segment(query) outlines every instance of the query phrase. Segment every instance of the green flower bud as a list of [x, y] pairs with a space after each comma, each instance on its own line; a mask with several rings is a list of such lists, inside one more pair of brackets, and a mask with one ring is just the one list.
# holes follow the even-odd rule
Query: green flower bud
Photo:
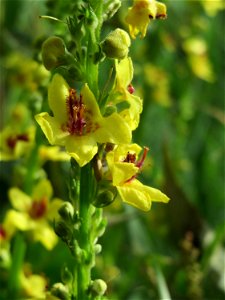
[[63, 283], [66, 284], [71, 283], [73, 279], [73, 275], [72, 274], [69, 270], [68, 267], [65, 266], [62, 270], [61, 273], [61, 278]]
[[74, 214], [74, 209], [71, 203], [69, 202], [65, 202], [60, 208], [58, 211], [58, 212], [62, 219], [66, 222], [72, 222]]
[[93, 205], [100, 208], [103, 207], [110, 205], [114, 200], [115, 198], [115, 196], [112, 191], [108, 190], [106, 190], [104, 191], [99, 193], [93, 203]]
[[100, 238], [98, 237], [100, 237], [104, 234], [106, 227], [107, 223], [106, 219], [103, 219], [96, 229], [95, 231], [96, 237]]
[[51, 70], [57, 67], [64, 66], [69, 66], [74, 64], [75, 60], [75, 59], [72, 54], [68, 52], [65, 45], [63, 40], [61, 38], [57, 37], [49, 37], [42, 45], [42, 57], [43, 63], [46, 69]]
[[56, 283], [52, 286], [51, 291], [51, 293], [52, 295], [57, 297], [61, 300], [69, 300], [70, 298], [69, 292], [67, 287], [61, 283]]
[[102, 246], [100, 244], [96, 244], [95, 246], [94, 244], [94, 250], [96, 255], [100, 253], [102, 249]]
[[117, 29], [108, 34], [108, 35], [105, 39], [101, 44], [102, 49], [106, 56], [110, 58], [118, 59], [122, 59], [126, 57], [127, 56], [129, 51], [129, 47], [131, 43], [130, 38], [127, 32], [121, 29], [117, 28]]
[[64, 42], [61, 38], [53, 36], [54, 37], [49, 37], [42, 45], [42, 57], [43, 63], [46, 69], [49, 70], [50, 70], [60, 65], [61, 65], [60, 59], [66, 54], [66, 48]]
[[89, 11], [89, 15], [87, 19], [87, 23], [89, 27], [90, 26], [93, 30], [97, 28], [98, 24], [98, 19], [94, 12], [90, 9]]
[[97, 279], [92, 282], [91, 287], [90, 289], [93, 294], [100, 296], [104, 295], [105, 291], [106, 293], [107, 286], [105, 282], [101, 279]]
[[66, 241], [70, 240], [71, 236], [71, 231], [65, 223], [66, 222], [59, 220], [61, 221], [57, 221], [54, 226], [55, 233], [64, 241], [66, 242]]
[[105, 2], [104, 0], [103, 7], [103, 19], [104, 21], [109, 19], [113, 17], [113, 15], [117, 12], [121, 5], [121, 1], [119, 0], [106, 0]]

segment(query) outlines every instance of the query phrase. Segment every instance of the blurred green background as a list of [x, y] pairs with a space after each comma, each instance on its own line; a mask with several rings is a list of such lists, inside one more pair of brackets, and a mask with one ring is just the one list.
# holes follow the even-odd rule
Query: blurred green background
[[[205, 1], [172, 0], [165, 1], [168, 11], [168, 19], [151, 21], [146, 38], [133, 40], [130, 52], [134, 65], [134, 79], [132, 83], [136, 91], [144, 100], [144, 107], [139, 127], [134, 133], [133, 141], [150, 148], [147, 162], [141, 176], [144, 183], [162, 190], [172, 199], [168, 205], [154, 204], [150, 212], [144, 213], [127, 206], [115, 204], [105, 209], [105, 214], [108, 219], [108, 226], [105, 234], [100, 241], [103, 247], [102, 253], [97, 259], [97, 265], [94, 271], [96, 276], [104, 279], [108, 285], [107, 296], [113, 300], [142, 300], [146, 299], [205, 300], [222, 300], [225, 296], [225, 283], [224, 194], [224, 127], [225, 123], [224, 106], [224, 53], [225, 49], [224, 32], [224, 13], [222, 1]], [[64, 24], [38, 18], [39, 15], [51, 15], [63, 20], [70, 14], [72, 1], [17, 1], [1, 1], [1, 128], [6, 126], [10, 110], [17, 102], [25, 103], [33, 113], [39, 109], [46, 94], [46, 85], [38, 86], [34, 68], [30, 67], [29, 59], [41, 62], [40, 49], [42, 41], [51, 35], [63, 35], [66, 42], [70, 37], [65, 34], [66, 28]], [[29, 244], [25, 260], [31, 263], [33, 272], [45, 275], [49, 281], [49, 286], [60, 279], [60, 268], [64, 262], [71, 263], [70, 254], [61, 241], [50, 253], [39, 244]], [[19, 182], [17, 163], [1, 162], [0, 167], [1, 221], [9, 205], [7, 195], [7, 189]], [[55, 195], [67, 200], [68, 164], [56, 162], [46, 162], [44, 167], [54, 187]], [[118, 27], [128, 30], [123, 18], [131, 2], [122, 0], [122, 6], [119, 12], [104, 25], [103, 36], [112, 29]]]

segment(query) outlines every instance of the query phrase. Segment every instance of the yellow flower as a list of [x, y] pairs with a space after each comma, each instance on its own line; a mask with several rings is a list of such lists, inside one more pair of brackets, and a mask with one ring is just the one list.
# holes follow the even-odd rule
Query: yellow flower
[[139, 160], [136, 159], [142, 148], [136, 144], [132, 144], [130, 145], [120, 145], [116, 147], [113, 151], [108, 152], [106, 157], [110, 173], [111, 173], [112, 184], [117, 188], [119, 196], [124, 202], [129, 204], [144, 211], [148, 211], [151, 207], [151, 204], [153, 201], [166, 203], [170, 200], [167, 196], [157, 189], [144, 185], [136, 179], [136, 177], [144, 162], [148, 150], [146, 147], [144, 150], [143, 157]]
[[10, 75], [8, 75], [13, 85], [17, 85], [26, 89], [30, 91], [36, 91], [40, 85], [45, 84], [48, 80], [49, 76], [49, 72], [46, 70], [42, 64], [39, 64], [35, 61], [24, 55], [18, 52], [15, 52], [11, 54], [5, 59], [4, 65], [7, 70], [9, 74]]
[[[81, 167], [88, 163], [98, 151], [97, 143], [106, 143], [108, 142], [118, 144], [124, 142], [129, 142], [131, 139], [131, 131], [128, 125], [119, 114], [114, 113], [108, 117], [102, 117], [95, 97], [89, 88], [87, 84], [85, 84], [81, 91], [80, 96], [77, 95], [76, 90], [70, 88], [61, 75], [55, 74], [49, 88], [48, 98], [50, 107], [53, 112], [54, 118], [45, 112], [35, 116], [37, 122], [39, 123], [50, 144], [55, 145], [64, 146], [71, 157], [75, 159]], [[117, 127], [115, 131], [115, 123]]]
[[220, 10], [224, 10], [225, 8], [225, 4], [224, 0], [209, 1], [207, 0], [201, 0], [201, 2], [205, 10], [208, 15], [214, 17]]
[[17, 188], [11, 188], [9, 191], [9, 198], [12, 205], [14, 209], [9, 209], [6, 215], [8, 222], [12, 228], [16, 228], [22, 231], [28, 231], [31, 233], [34, 240], [39, 241], [49, 250], [53, 248], [57, 242], [57, 237], [54, 232], [52, 228], [49, 224], [49, 220], [50, 221], [57, 217], [58, 210], [62, 203], [62, 200], [56, 198], [50, 201], [53, 191], [50, 183], [48, 180], [44, 179], [37, 184], [34, 188], [31, 196], [27, 195], [22, 191]]
[[35, 131], [36, 130], [34, 126], [31, 126], [25, 129], [17, 127], [17, 128], [13, 126], [6, 126], [0, 133], [0, 161], [9, 160], [15, 160], [24, 156], [29, 153], [34, 143]]
[[34, 145], [34, 141], [36, 128], [32, 125], [30, 111], [22, 104], [17, 104], [11, 113], [10, 117], [7, 121], [7, 125], [0, 133], [0, 160], [15, 160], [24, 156], [28, 154]]
[[140, 117], [142, 110], [143, 105], [142, 100], [140, 97], [133, 95], [134, 89], [131, 84], [133, 76], [133, 66], [131, 58], [128, 57], [120, 61], [115, 61], [116, 76], [114, 88], [109, 96], [109, 103], [116, 104], [127, 102], [129, 107], [121, 110], [120, 114], [124, 120], [128, 123], [129, 127], [133, 130], [136, 129], [139, 123]]
[[194, 74], [201, 79], [210, 82], [214, 82], [215, 80], [215, 74], [214, 74], [211, 62], [208, 56], [208, 51], [206, 42], [202, 39], [200, 38], [194, 37], [192, 38], [186, 39], [183, 45], [184, 50], [187, 52], [188, 56], [188, 61], [191, 68]]
[[162, 19], [166, 18], [166, 7], [164, 4], [154, 0], [134, 0], [133, 6], [129, 8], [127, 17], [126, 17], [125, 21], [128, 23], [130, 34], [132, 38], [136, 38], [136, 36], [140, 31], [142, 39], [144, 37], [145, 37], [148, 25], [151, 19]]
[[21, 288], [21, 292], [23, 295], [27, 297], [31, 297], [32, 299], [45, 299], [47, 281], [43, 276], [35, 274], [32, 274], [29, 266], [27, 265], [25, 265], [25, 267], [23, 271], [21, 272], [20, 276]]

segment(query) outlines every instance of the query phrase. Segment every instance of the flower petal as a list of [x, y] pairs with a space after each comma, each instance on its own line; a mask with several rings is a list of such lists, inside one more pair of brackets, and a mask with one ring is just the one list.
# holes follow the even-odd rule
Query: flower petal
[[117, 186], [117, 189], [122, 200], [124, 202], [135, 207], [144, 211], [146, 211], [150, 210], [151, 206], [151, 200], [150, 196], [139, 187], [137, 188], [134, 184], [133, 186], [133, 182], [129, 182], [131, 183], [124, 184], [123, 186]]
[[123, 201], [138, 208], [142, 210], [147, 211], [151, 208], [151, 205], [152, 201], [157, 202], [162, 202], [167, 203], [170, 199], [164, 194], [159, 190], [142, 184], [140, 181], [136, 180], [132, 180], [131, 182], [127, 183], [122, 186], [117, 186], [117, 189]]
[[39, 241], [47, 248], [45, 249], [51, 250], [54, 248], [58, 240], [58, 239], [52, 228], [46, 223], [48, 222], [41, 222], [43, 223], [39, 223], [35, 230], [32, 233], [34, 240]]
[[113, 114], [106, 118], [102, 118], [102, 119], [99, 123], [99, 127], [94, 133], [97, 142], [102, 143], [111, 143], [118, 144], [129, 143], [131, 140], [131, 130], [129, 126], [128, 125], [119, 114], [115, 113], [113, 113]]
[[14, 233], [16, 229], [18, 229], [24, 231], [32, 229], [34, 226], [34, 222], [32, 222], [32, 221], [26, 213], [18, 212], [14, 210], [10, 209], [12, 210], [8, 210], [5, 218], [4, 227], [5, 225], [7, 229], [7, 233], [10, 235]]
[[58, 213], [59, 208], [62, 206], [63, 202], [61, 199], [54, 198], [49, 204], [48, 212], [47, 215], [48, 219], [52, 220], [52, 221], [59, 216]]
[[32, 297], [28, 299], [45, 299], [45, 293], [47, 282], [45, 278], [39, 275], [35, 275], [33, 274], [26, 276], [22, 273], [21, 276], [20, 281], [21, 279], [21, 285], [23, 292], [26, 296], [30, 297]]
[[128, 57], [118, 62], [117, 60], [116, 63], [116, 85], [115, 89], [119, 90], [120, 91], [125, 89], [126, 91], [128, 86], [131, 82], [133, 77], [133, 66], [132, 61], [130, 57]]
[[91, 90], [89, 88], [87, 84], [85, 84], [82, 89], [80, 93], [81, 97], [82, 95], [82, 100], [84, 104], [86, 107], [86, 111], [90, 117], [90, 119], [94, 121], [97, 120], [101, 119], [102, 117], [95, 97]]
[[135, 130], [138, 126], [140, 118], [140, 114], [141, 114], [143, 106], [141, 98], [137, 97], [139, 96], [130, 95], [127, 91], [126, 95], [128, 95], [127, 100], [130, 105], [129, 109], [126, 109], [120, 112], [121, 117], [126, 121], [132, 130]]
[[40, 126], [45, 135], [48, 140], [50, 144], [55, 145], [64, 145], [65, 143], [65, 137], [66, 137], [70, 134], [66, 131], [63, 131], [61, 127], [62, 126], [56, 119], [56, 118], [50, 116], [48, 113], [44, 112], [35, 116], [35, 118], [37, 122]]
[[67, 83], [61, 75], [57, 74], [55, 74], [49, 86], [48, 93], [48, 102], [51, 109], [57, 121], [61, 124], [65, 123], [67, 120], [67, 113], [66, 100], [69, 94], [69, 87]]
[[90, 135], [82, 136], [70, 136], [66, 139], [66, 143], [65, 145], [68, 152], [70, 156], [74, 158], [80, 166], [81, 167], [88, 163], [94, 156], [97, 153], [98, 149], [97, 144], [93, 136], [89, 134]]
[[28, 211], [30, 208], [32, 204], [32, 200], [31, 197], [26, 194], [17, 188], [11, 188], [9, 191], [9, 199], [13, 208], [14, 208], [19, 211], [24, 212]]
[[50, 199], [52, 196], [53, 192], [52, 187], [49, 180], [45, 179], [41, 181], [34, 187], [32, 195], [32, 200], [40, 200], [44, 197], [48, 199]]

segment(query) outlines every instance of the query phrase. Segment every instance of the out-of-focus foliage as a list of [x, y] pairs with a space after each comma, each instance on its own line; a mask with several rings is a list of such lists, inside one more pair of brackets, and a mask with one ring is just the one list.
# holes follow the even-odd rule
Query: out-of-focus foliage
[[[103, 250], [97, 261], [96, 277], [100, 276], [107, 282], [109, 299], [143, 300], [148, 299], [198, 299], [223, 300], [225, 295], [224, 271], [225, 267], [224, 213], [224, 128], [225, 124], [224, 103], [224, 57], [225, 51], [224, 34], [224, 1], [191, 1], [187, 0], [175, 1], [166, 1], [168, 16], [167, 20], [150, 22], [145, 39], [138, 38], [132, 42], [130, 53], [133, 60], [135, 73], [132, 84], [135, 88], [136, 94], [144, 98], [144, 106], [140, 123], [134, 134], [134, 142], [150, 148], [147, 165], [142, 174], [143, 182], [162, 189], [171, 199], [170, 203], [162, 207], [154, 203], [149, 213], [139, 212], [116, 202], [104, 210], [109, 222], [105, 235], [101, 239]], [[39, 19], [39, 15], [51, 15], [64, 21], [71, 12], [73, 1], [19, 1], [1, 1], [1, 89], [1, 116], [0, 120], [1, 130], [12, 127], [12, 117], [25, 118], [27, 107], [31, 116], [46, 106], [47, 86], [50, 74], [41, 64], [40, 50], [42, 42], [51, 35], [62, 36], [66, 42], [65, 24], [45, 19]], [[24, 283], [24, 295], [33, 296], [30, 291], [35, 279], [39, 286], [46, 281], [48, 286], [60, 279], [61, 262], [66, 262], [70, 265], [70, 255], [60, 241], [52, 251], [48, 251], [39, 243], [29, 243], [26, 253], [26, 263], [22, 276]], [[68, 196], [68, 166], [66, 162], [49, 161], [47, 143], [37, 127], [36, 143], [42, 138], [46, 145], [39, 153], [35, 153], [53, 185], [54, 196], [66, 200]], [[10, 206], [8, 194], [9, 188], [21, 185], [21, 175], [26, 174], [27, 169], [16, 162], [0, 162], [1, 223]], [[1, 242], [0, 256], [0, 299], [4, 299], [4, 285], [9, 284], [5, 269], [10, 265], [9, 244]], [[102, 40], [112, 28], [118, 27], [128, 30], [124, 19], [131, 2], [122, 0], [122, 7], [112, 20], [106, 24]], [[26, 107], [17, 111], [16, 116], [13, 110], [17, 105]], [[24, 132], [20, 131], [17, 136], [20, 141], [24, 139]], [[36, 180], [43, 177], [41, 171], [34, 174]], [[36, 125], [34, 118], [29, 116], [30, 126]], [[99, 75], [105, 83], [104, 69]], [[55, 150], [55, 155], [65, 159]], [[29, 190], [29, 178], [27, 178], [27, 190]], [[43, 277], [32, 277], [34, 273]], [[32, 155], [29, 166], [32, 167]]]

